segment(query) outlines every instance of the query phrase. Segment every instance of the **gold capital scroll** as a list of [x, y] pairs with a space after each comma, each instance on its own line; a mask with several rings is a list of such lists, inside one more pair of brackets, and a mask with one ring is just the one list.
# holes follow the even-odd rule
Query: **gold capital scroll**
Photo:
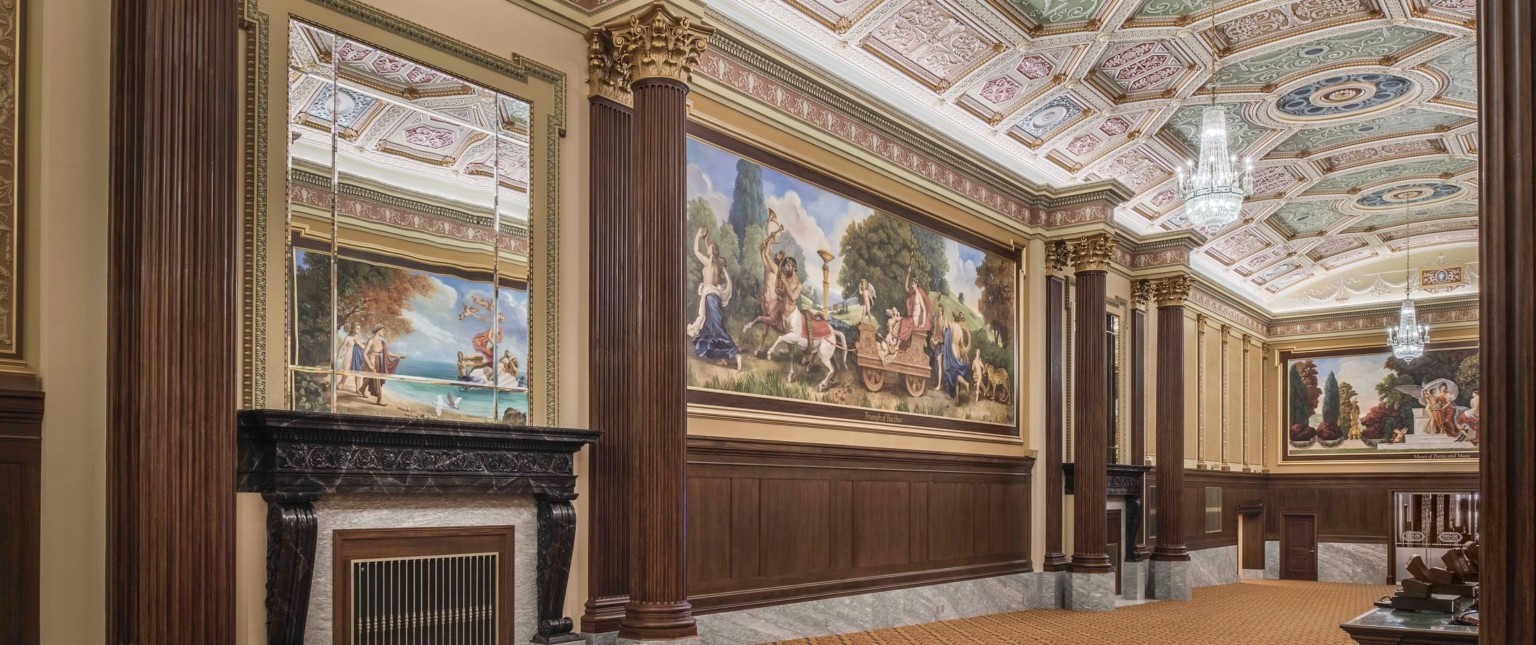
[[1109, 261], [1116, 247], [1115, 240], [1106, 234], [1097, 234], [1090, 236], [1076, 239], [1069, 242], [1070, 253], [1073, 267], [1077, 272], [1092, 271], [1103, 271], [1107, 269]]
[[625, 74], [631, 83], [648, 78], [663, 78], [690, 83], [692, 69], [698, 62], [714, 29], [707, 26], [694, 24], [688, 17], [675, 15], [658, 1], [630, 18], [627, 24], [607, 28]]
[[1168, 307], [1183, 306], [1188, 298], [1193, 286], [1193, 282], [1189, 276], [1181, 274], [1160, 279], [1155, 282], [1153, 289], [1155, 299], [1160, 307]]
[[1047, 243], [1048, 245], [1046, 260], [1049, 269], [1056, 272], [1064, 272], [1067, 268], [1071, 266], [1071, 252], [1066, 241], [1062, 240], [1055, 240]]
[[1150, 302], [1154, 300], [1155, 296], [1155, 281], [1147, 279], [1142, 279], [1137, 281], [1133, 284], [1132, 293], [1132, 300], [1138, 309], [1144, 308]]
[[607, 98], [623, 105], [632, 106], [632, 96], [629, 86], [628, 66], [624, 64], [621, 56], [614, 45], [611, 32], [603, 29], [595, 29], [587, 33], [588, 49], [588, 76], [589, 96]]

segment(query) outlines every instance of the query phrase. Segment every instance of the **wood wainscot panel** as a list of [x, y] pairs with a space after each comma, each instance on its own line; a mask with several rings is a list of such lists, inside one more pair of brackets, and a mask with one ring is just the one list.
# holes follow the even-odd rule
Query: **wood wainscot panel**
[[34, 643], [39, 641], [40, 521], [41, 439], [44, 397], [35, 378], [0, 375], [0, 500], [5, 500], [0, 505], [0, 643]]
[[1479, 491], [1479, 474], [1474, 472], [1461, 473], [1332, 473], [1293, 475], [1269, 475], [1272, 512], [1266, 514], [1266, 534], [1276, 540], [1279, 534], [1279, 516], [1283, 513], [1315, 513], [1317, 517], [1317, 533], [1319, 542], [1358, 542], [1385, 543], [1392, 531], [1392, 491]]
[[688, 558], [690, 601], [698, 613], [717, 612], [982, 577], [1030, 571], [1029, 544], [1031, 457], [1003, 457], [829, 446], [796, 443], [690, 437], [688, 444]]
[[[1265, 474], [1186, 469], [1185, 476], [1183, 512], [1186, 545], [1192, 550], [1234, 545], [1238, 544], [1240, 516], [1239, 507], [1268, 501], [1268, 484]], [[1206, 488], [1217, 487], [1222, 488], [1221, 501], [1220, 532], [1207, 532], [1206, 515]]]

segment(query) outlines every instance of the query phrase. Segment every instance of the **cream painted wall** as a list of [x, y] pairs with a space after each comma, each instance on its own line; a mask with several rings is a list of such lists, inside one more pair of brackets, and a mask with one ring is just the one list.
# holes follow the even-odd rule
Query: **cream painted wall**
[[23, 5], [27, 18], [23, 37], [26, 55], [24, 229], [30, 270], [26, 273], [24, 335], [47, 396], [42, 445], [41, 586], [41, 642], [62, 645], [105, 642], [106, 634], [106, 318], [107, 296], [111, 2], [107, 0], [29, 0]]

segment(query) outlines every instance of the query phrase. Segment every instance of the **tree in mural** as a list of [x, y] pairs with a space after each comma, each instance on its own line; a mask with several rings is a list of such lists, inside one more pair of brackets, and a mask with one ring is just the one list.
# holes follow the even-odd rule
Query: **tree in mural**
[[[869, 280], [883, 303], [905, 302], [907, 289], [904, 283], [910, 263], [912, 278], [921, 289], [931, 289], [930, 278], [931, 263], [927, 257], [917, 252], [917, 245], [910, 225], [889, 215], [877, 212], [862, 221], [851, 224], [842, 238], [839, 254], [843, 262], [837, 283], [844, 294], [857, 294], [859, 279]], [[885, 324], [884, 312], [873, 312], [883, 329]]]
[[[762, 176], [762, 169], [757, 164], [740, 158], [735, 165], [737, 170], [730, 209], [727, 221], [734, 230], [738, 239], [743, 241], [747, 240], [747, 232], [750, 227], [762, 227], [768, 218]], [[758, 247], [742, 245], [737, 251], [744, 258], [757, 253]]]
[[414, 297], [431, 295], [434, 289], [432, 281], [426, 275], [416, 274], [400, 269], [341, 259], [338, 263], [336, 286], [337, 300], [337, 321], [339, 325], [362, 324], [367, 332], [375, 325], [382, 325], [389, 338], [396, 338], [411, 333], [415, 329], [404, 313], [413, 309], [411, 302]]
[[928, 283], [930, 289], [943, 293], [950, 293], [950, 287], [947, 281], [947, 276], [950, 269], [945, 251], [945, 239], [938, 234], [924, 227], [910, 224], [912, 235], [916, 243], [917, 252], [929, 260]]
[[1339, 424], [1341, 393], [1339, 383], [1334, 372], [1330, 371], [1324, 383], [1321, 407], [1322, 419], [1317, 428], [1319, 438], [1328, 441], [1343, 439], [1344, 431]]
[[1008, 346], [1014, 330], [1016, 275], [1016, 265], [998, 256], [987, 254], [977, 269], [975, 284], [982, 289], [979, 299], [975, 304], [987, 326], [995, 331], [1002, 340], [1002, 346]]
[[1311, 409], [1308, 399], [1308, 393], [1302, 370], [1302, 364], [1296, 363], [1288, 371], [1289, 378], [1288, 391], [1288, 415], [1290, 436], [1292, 441], [1311, 441], [1315, 436], [1315, 431], [1310, 425]]
[[1318, 376], [1318, 369], [1314, 360], [1309, 359], [1298, 361], [1296, 365], [1304, 385], [1307, 404], [1308, 418], [1318, 410], [1322, 393]]

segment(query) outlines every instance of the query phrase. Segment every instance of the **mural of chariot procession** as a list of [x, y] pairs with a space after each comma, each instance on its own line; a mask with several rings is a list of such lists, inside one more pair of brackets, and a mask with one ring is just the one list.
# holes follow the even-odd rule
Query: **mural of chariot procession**
[[688, 270], [686, 274], [690, 401], [722, 406], [997, 433], [1016, 433], [1014, 318], [1017, 264], [1011, 251], [983, 240], [959, 239], [926, 227], [894, 204], [878, 209], [757, 162], [778, 159], [743, 148], [728, 149], [689, 139]]

